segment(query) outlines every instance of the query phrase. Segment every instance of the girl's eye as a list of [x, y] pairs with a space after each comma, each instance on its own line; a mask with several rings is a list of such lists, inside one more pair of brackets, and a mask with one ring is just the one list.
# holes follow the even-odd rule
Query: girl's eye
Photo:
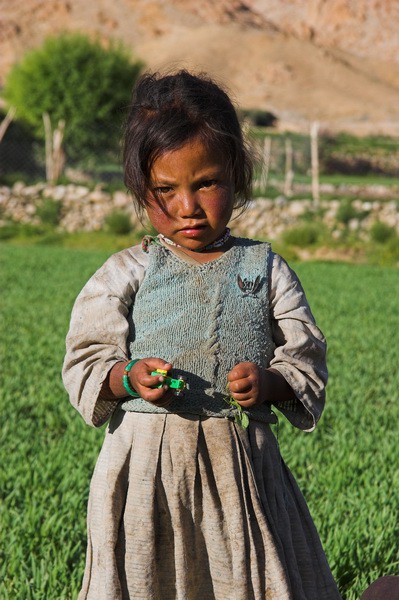
[[162, 186], [155, 188], [153, 191], [155, 195], [161, 195], [166, 194], [172, 190], [173, 189], [169, 186]]
[[217, 180], [213, 179], [209, 180], [206, 180], [202, 182], [201, 183], [201, 187], [204, 188], [208, 188], [213, 186], [217, 184]]

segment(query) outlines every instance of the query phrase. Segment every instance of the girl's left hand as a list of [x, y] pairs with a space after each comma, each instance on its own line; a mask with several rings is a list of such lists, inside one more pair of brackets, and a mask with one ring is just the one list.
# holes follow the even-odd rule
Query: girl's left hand
[[266, 385], [267, 375], [267, 371], [259, 367], [255, 363], [249, 362], [243, 362], [236, 365], [229, 373], [227, 377], [229, 384], [229, 390], [232, 397], [244, 408], [249, 408], [258, 404], [262, 404], [265, 400]]

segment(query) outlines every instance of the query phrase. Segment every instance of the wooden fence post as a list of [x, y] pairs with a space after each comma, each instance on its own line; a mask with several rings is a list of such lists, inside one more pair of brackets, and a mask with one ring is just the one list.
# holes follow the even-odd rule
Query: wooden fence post
[[311, 147], [311, 162], [312, 184], [312, 190], [313, 202], [317, 205], [320, 201], [319, 173], [318, 139], [319, 126], [318, 122], [313, 122], [310, 129]]
[[267, 186], [268, 178], [270, 167], [271, 156], [271, 152], [272, 138], [268, 136], [264, 138], [263, 151], [263, 159], [262, 163], [261, 182], [262, 189], [266, 192]]
[[62, 172], [65, 161], [65, 157], [62, 148], [62, 143], [64, 135], [65, 125], [65, 121], [60, 120], [56, 129], [52, 133], [51, 122], [48, 113], [43, 113], [43, 119], [45, 134], [46, 178], [49, 183], [53, 183], [58, 180]]
[[10, 107], [5, 117], [1, 123], [0, 126], [0, 142], [1, 142], [6, 132], [14, 117], [16, 112], [16, 108], [14, 107]]
[[290, 138], [286, 138], [285, 143], [285, 174], [284, 193], [286, 197], [291, 197], [293, 192], [292, 187], [293, 180], [294, 176], [293, 165], [293, 155], [292, 142]]

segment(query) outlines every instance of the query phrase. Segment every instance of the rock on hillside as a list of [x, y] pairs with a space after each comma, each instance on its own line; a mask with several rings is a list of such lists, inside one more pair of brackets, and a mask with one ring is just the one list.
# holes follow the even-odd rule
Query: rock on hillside
[[104, 0], [100, 3], [89, 3], [84, 0], [0, 0], [0, 82], [14, 62], [20, 59], [26, 50], [39, 46], [46, 36], [64, 31], [82, 31], [90, 35], [99, 35], [101, 39], [119, 38], [152, 69], [173, 65], [206, 70], [226, 84], [241, 106], [262, 108], [274, 111], [285, 125], [298, 128], [307, 128], [310, 120], [318, 119], [331, 128], [350, 129], [366, 133], [372, 131], [399, 132], [399, 0], [247, 0]]
[[254, 0], [250, 3], [256, 11], [287, 33], [295, 35], [303, 39], [308, 39], [319, 45], [343, 50], [360, 57], [375, 59], [380, 62], [391, 61], [399, 66], [399, 39], [398, 35], [399, 13], [399, 0], [283, 0]]

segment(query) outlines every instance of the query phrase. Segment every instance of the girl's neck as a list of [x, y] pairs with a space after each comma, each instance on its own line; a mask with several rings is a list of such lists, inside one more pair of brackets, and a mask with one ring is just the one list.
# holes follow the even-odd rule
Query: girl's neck
[[221, 247], [205, 250], [201, 252], [190, 250], [179, 245], [174, 244], [172, 245], [168, 244], [165, 238], [160, 238], [161, 244], [166, 247], [172, 252], [185, 260], [194, 264], [204, 264], [215, 260], [221, 257], [226, 251], [230, 249], [233, 244], [233, 239], [230, 235], [229, 238], [225, 244]]
[[231, 235], [230, 230], [227, 226], [222, 235], [206, 246], [198, 250], [190, 250], [174, 242], [166, 237], [162, 234], [158, 234], [158, 239], [161, 243], [163, 245], [176, 254], [184, 258], [188, 258], [191, 262], [203, 264], [215, 260], [221, 256], [225, 251], [231, 247]]

